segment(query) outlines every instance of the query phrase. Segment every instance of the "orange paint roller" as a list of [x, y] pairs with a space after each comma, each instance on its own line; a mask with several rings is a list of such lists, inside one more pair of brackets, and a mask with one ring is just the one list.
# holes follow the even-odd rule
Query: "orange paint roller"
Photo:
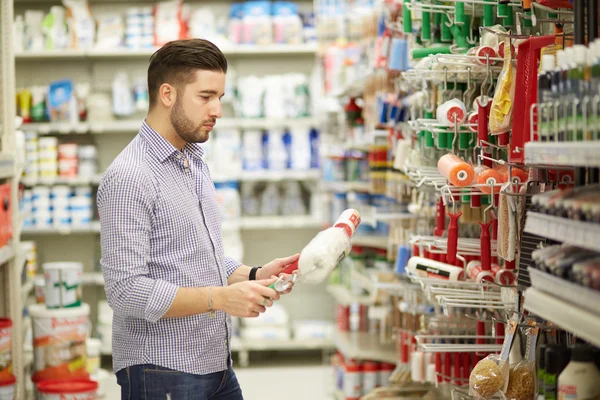
[[[475, 174], [475, 178], [473, 183], [480, 185], [487, 185], [478, 187], [483, 193], [490, 194], [492, 191], [490, 184], [497, 185], [503, 183], [504, 181], [501, 174], [495, 170], [488, 167], [484, 165], [479, 165], [474, 170]], [[499, 193], [500, 189], [500, 186], [494, 186], [493, 191], [495, 193]]]
[[[525, 183], [529, 178], [528, 172], [522, 169], [516, 167], [512, 167], [512, 179], [517, 178], [519, 181], [519, 183]], [[498, 165], [493, 169], [502, 175], [503, 182], [507, 182], [509, 179], [509, 173], [507, 165]]]
[[448, 153], [440, 158], [438, 162], [438, 171], [451, 182], [455, 186], [463, 187], [471, 184], [475, 176], [473, 167], [462, 159], [454, 154]]

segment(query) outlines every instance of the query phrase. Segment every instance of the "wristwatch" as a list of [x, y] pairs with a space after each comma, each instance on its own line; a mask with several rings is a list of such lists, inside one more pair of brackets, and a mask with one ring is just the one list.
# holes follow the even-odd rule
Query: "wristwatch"
[[260, 270], [261, 266], [257, 266], [252, 268], [249, 274], [249, 281], [256, 280], [256, 275], [259, 268]]

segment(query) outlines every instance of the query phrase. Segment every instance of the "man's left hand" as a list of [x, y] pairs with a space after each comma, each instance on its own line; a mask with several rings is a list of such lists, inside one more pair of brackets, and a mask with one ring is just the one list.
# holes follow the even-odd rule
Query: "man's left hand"
[[[277, 277], [281, 276], [285, 278], [290, 275], [286, 274], [283, 274], [283, 270], [288, 266], [298, 260], [300, 253], [294, 255], [283, 258], [278, 258], [266, 264], [260, 268], [257, 272], [257, 279], [268, 279], [274, 276]], [[293, 285], [292, 283], [289, 288], [280, 294], [287, 294], [291, 292]]]

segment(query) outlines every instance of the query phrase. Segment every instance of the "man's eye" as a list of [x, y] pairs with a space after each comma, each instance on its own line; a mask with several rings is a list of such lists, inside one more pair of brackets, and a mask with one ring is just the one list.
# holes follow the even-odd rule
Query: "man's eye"
[[202, 99], [207, 101], [211, 98], [210, 97], [206, 96], [200, 96]]

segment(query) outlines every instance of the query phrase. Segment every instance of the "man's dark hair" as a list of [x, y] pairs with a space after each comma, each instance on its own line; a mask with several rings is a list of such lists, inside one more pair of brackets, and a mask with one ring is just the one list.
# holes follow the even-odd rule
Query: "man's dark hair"
[[227, 73], [227, 61], [220, 49], [211, 42], [203, 39], [188, 39], [168, 42], [151, 56], [148, 71], [148, 81], [149, 103], [151, 109], [156, 103], [160, 86], [164, 83], [168, 83], [174, 86], [179, 87], [194, 82], [195, 78], [195, 72], [198, 70], [203, 70]]

